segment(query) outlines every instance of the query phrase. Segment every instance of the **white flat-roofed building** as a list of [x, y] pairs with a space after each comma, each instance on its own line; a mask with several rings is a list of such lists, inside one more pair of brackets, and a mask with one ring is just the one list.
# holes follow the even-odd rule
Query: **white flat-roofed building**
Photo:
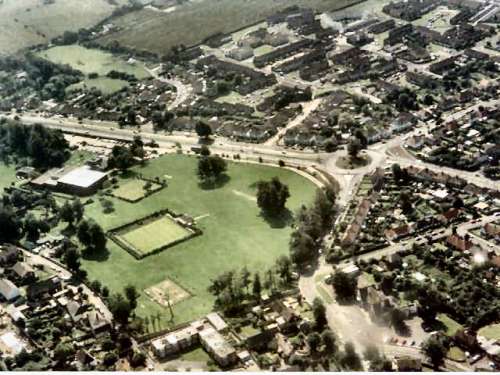
[[208, 327], [199, 333], [200, 341], [202, 345], [205, 349], [220, 366], [225, 367], [237, 361], [237, 356], [235, 348], [227, 342], [225, 338], [212, 327]]
[[103, 182], [107, 177], [106, 173], [94, 170], [87, 166], [83, 166], [72, 170], [60, 177], [57, 184], [59, 189], [66, 192], [81, 195], [88, 195], [96, 192]]
[[227, 324], [221, 317], [218, 313], [214, 312], [210, 313], [206, 317], [209, 322], [218, 332], [222, 332], [226, 330], [228, 326], [227, 325]]

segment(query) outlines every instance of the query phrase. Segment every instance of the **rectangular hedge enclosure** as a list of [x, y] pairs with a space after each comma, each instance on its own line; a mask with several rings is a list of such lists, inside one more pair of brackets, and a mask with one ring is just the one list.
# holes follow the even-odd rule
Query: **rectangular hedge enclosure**
[[146, 256], [154, 254], [201, 234], [201, 231], [194, 227], [188, 220], [184, 220], [179, 216], [174, 214], [167, 210], [163, 210], [109, 231], [108, 236], [116, 243], [136, 258], [141, 259]]

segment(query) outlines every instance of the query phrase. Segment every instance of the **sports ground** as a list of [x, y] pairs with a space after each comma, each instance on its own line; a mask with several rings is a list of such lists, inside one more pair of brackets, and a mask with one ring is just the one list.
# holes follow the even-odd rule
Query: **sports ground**
[[[198, 219], [196, 225], [203, 234], [139, 261], [112, 241], [108, 241], [109, 254], [97, 260], [83, 260], [83, 266], [87, 271], [90, 280], [97, 279], [113, 291], [121, 292], [126, 284], [134, 284], [141, 293], [136, 313], [143, 317], [159, 313], [169, 318], [168, 309], [147, 296], [144, 291], [168, 279], [183, 289], [189, 291], [190, 296], [174, 304], [174, 324], [197, 318], [211, 311], [214, 298], [206, 291], [211, 279], [228, 270], [240, 269], [245, 265], [252, 271], [264, 272], [272, 265], [277, 257], [288, 253], [291, 227], [272, 225], [261, 216], [255, 200], [247, 198], [256, 196], [255, 182], [277, 176], [289, 186], [291, 197], [286, 206], [294, 213], [303, 205], [313, 201], [316, 187], [304, 177], [285, 169], [255, 165], [228, 163], [229, 182], [219, 188], [208, 190], [201, 188], [196, 174], [197, 158], [180, 155], [169, 155], [151, 161], [145, 166], [136, 168], [137, 172], [150, 179], [167, 175], [171, 176], [167, 187], [135, 203], [130, 203], [111, 197], [115, 210], [112, 214], [104, 214], [98, 200], [86, 207], [85, 216], [94, 218], [106, 231], [119, 227], [167, 208], [178, 214], [185, 214]], [[135, 240], [147, 242], [163, 234], [152, 227], [151, 233]]]

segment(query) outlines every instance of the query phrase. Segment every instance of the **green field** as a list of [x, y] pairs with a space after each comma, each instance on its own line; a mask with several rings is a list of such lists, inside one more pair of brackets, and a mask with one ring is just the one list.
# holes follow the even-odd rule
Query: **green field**
[[493, 324], [482, 328], [478, 331], [478, 335], [485, 337], [487, 339], [493, 339], [500, 340], [500, 323], [496, 323], [498, 324]]
[[9, 187], [12, 183], [17, 181], [16, 177], [16, 173], [14, 165], [4, 165], [6, 164], [0, 162], [0, 192], [3, 192], [4, 188]]
[[[146, 193], [145, 186], [147, 182], [143, 180], [133, 178], [135, 179], [130, 179], [120, 184], [118, 188], [112, 191], [112, 195], [115, 197], [120, 198], [131, 201], [136, 201], [141, 199], [145, 197]], [[161, 187], [159, 184], [151, 183], [150, 191], [154, 191], [160, 189]]]
[[150, 222], [119, 235], [119, 237], [143, 254], [147, 254], [156, 249], [189, 236], [192, 233], [167, 216], [163, 216]]
[[450, 337], [455, 335], [458, 331], [463, 329], [463, 326], [449, 317], [448, 315], [444, 314], [438, 314], [437, 319], [438, 320], [443, 323], [446, 327], [446, 335], [450, 336]]
[[96, 49], [89, 49], [79, 45], [69, 45], [65, 46], [56, 46], [39, 53], [39, 56], [58, 64], [67, 64], [87, 75], [91, 73], [97, 73], [103, 77], [108, 73], [113, 70], [130, 74], [135, 76], [136, 78], [141, 79], [148, 77], [149, 75], [140, 62], [130, 64], [118, 57], [116, 57], [110, 53]]
[[465, 353], [458, 347], [454, 346], [450, 348], [447, 354], [447, 358], [459, 362], [464, 362], [466, 359]]
[[[195, 319], [209, 312], [213, 307], [213, 298], [207, 291], [210, 280], [225, 271], [241, 268], [246, 265], [250, 270], [264, 272], [279, 255], [287, 254], [291, 230], [291, 226], [270, 223], [263, 219], [255, 202], [256, 181], [277, 176], [285, 183], [289, 185], [291, 196], [286, 206], [294, 213], [302, 204], [312, 203], [316, 189], [314, 185], [302, 177], [288, 170], [266, 166], [229, 163], [228, 170], [229, 181], [220, 188], [209, 190], [201, 188], [196, 174], [197, 158], [180, 155], [169, 155], [150, 161], [145, 167], [137, 167], [136, 171], [149, 179], [171, 175], [168, 187], [134, 204], [110, 197], [116, 210], [105, 216], [97, 199], [85, 208], [85, 216], [94, 218], [106, 231], [147, 216], [154, 212], [167, 208], [177, 213], [184, 213], [196, 219], [198, 228], [202, 230], [203, 234], [160, 253], [149, 256], [139, 261], [113, 242], [108, 240], [109, 254], [93, 260], [84, 259], [82, 263], [90, 280], [98, 279], [113, 291], [122, 291], [125, 284], [132, 283], [141, 291], [162, 282], [167, 278], [187, 289], [193, 296], [174, 305], [175, 323]], [[162, 307], [143, 294], [139, 300], [137, 312], [142, 317], [161, 312], [166, 322], [169, 317], [168, 309]]]
[[79, 89], [89, 89], [94, 88], [100, 90], [104, 94], [110, 94], [118, 91], [125, 87], [129, 86], [128, 82], [123, 80], [107, 78], [108, 77], [101, 77], [93, 79], [87, 79], [81, 82], [68, 86], [66, 90], [68, 92], [73, 91]]
[[335, 10], [357, 2], [353, 0], [250, 0], [204, 0], [190, 2], [177, 7], [175, 11], [169, 13], [147, 9], [129, 13], [114, 19], [113, 22], [120, 30], [103, 37], [99, 40], [104, 45], [116, 40], [122, 45], [136, 49], [149, 51], [160, 55], [169, 52], [174, 45], [183, 44], [187, 46], [196, 44], [208, 37], [220, 32], [227, 33], [240, 29], [246, 25], [251, 25], [291, 5], [296, 5], [313, 8], [322, 11]]

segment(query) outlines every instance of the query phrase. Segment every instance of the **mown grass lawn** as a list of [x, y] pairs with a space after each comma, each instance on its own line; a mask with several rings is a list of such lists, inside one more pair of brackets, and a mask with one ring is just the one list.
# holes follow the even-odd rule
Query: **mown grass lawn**
[[446, 332], [445, 330], [446, 335], [450, 336], [450, 337], [455, 335], [459, 330], [463, 329], [463, 326], [445, 314], [438, 314], [437, 319], [438, 320], [443, 323], [446, 327]]
[[131, 245], [141, 253], [146, 254], [152, 251], [175, 241], [181, 240], [192, 233], [168, 217], [162, 217], [151, 222], [135, 228], [120, 235], [121, 238]]
[[487, 339], [493, 339], [500, 340], [500, 323], [496, 324], [493, 324], [482, 328], [478, 331], [478, 335], [485, 337]]
[[12, 182], [16, 182], [17, 181], [16, 176], [16, 172], [15, 167], [13, 164], [9, 165], [3, 164], [5, 163], [0, 163], [0, 192], [3, 192], [4, 188], [11, 186]]
[[[146, 196], [146, 192], [145, 187], [147, 183], [146, 181], [139, 179], [128, 179], [124, 181], [121, 180], [119, 185], [117, 189], [112, 190], [112, 195], [119, 198], [132, 201], [138, 200]], [[160, 185], [152, 182], [150, 190], [153, 191], [160, 189], [161, 187]]]
[[[229, 181], [221, 187], [210, 190], [200, 188], [196, 174], [197, 158], [179, 155], [169, 155], [152, 161], [144, 167], [138, 167], [134, 170], [147, 178], [171, 176], [167, 187], [135, 204], [125, 202], [115, 198], [109, 198], [114, 202], [115, 212], [103, 215], [101, 206], [97, 200], [86, 208], [85, 215], [94, 218], [106, 231], [165, 208], [197, 218], [197, 226], [203, 231], [202, 235], [139, 261], [112, 242], [108, 241], [109, 254], [94, 260], [87, 259], [82, 262], [90, 280], [98, 279], [113, 291], [122, 291], [125, 285], [133, 284], [141, 291], [168, 278], [187, 290], [193, 297], [174, 305], [174, 324], [200, 317], [213, 308], [213, 297], [206, 291], [211, 279], [228, 270], [239, 269], [246, 265], [251, 271], [264, 272], [280, 255], [287, 254], [291, 227], [280, 223], [271, 224], [261, 217], [254, 198], [256, 190], [255, 182], [277, 176], [290, 187], [291, 197], [286, 205], [293, 213], [303, 204], [312, 203], [316, 189], [307, 179], [285, 169], [253, 165], [229, 163], [228, 173]], [[142, 316], [162, 314], [164, 318], [169, 318], [168, 310], [155, 303], [143, 294], [139, 300], [137, 313]]]

